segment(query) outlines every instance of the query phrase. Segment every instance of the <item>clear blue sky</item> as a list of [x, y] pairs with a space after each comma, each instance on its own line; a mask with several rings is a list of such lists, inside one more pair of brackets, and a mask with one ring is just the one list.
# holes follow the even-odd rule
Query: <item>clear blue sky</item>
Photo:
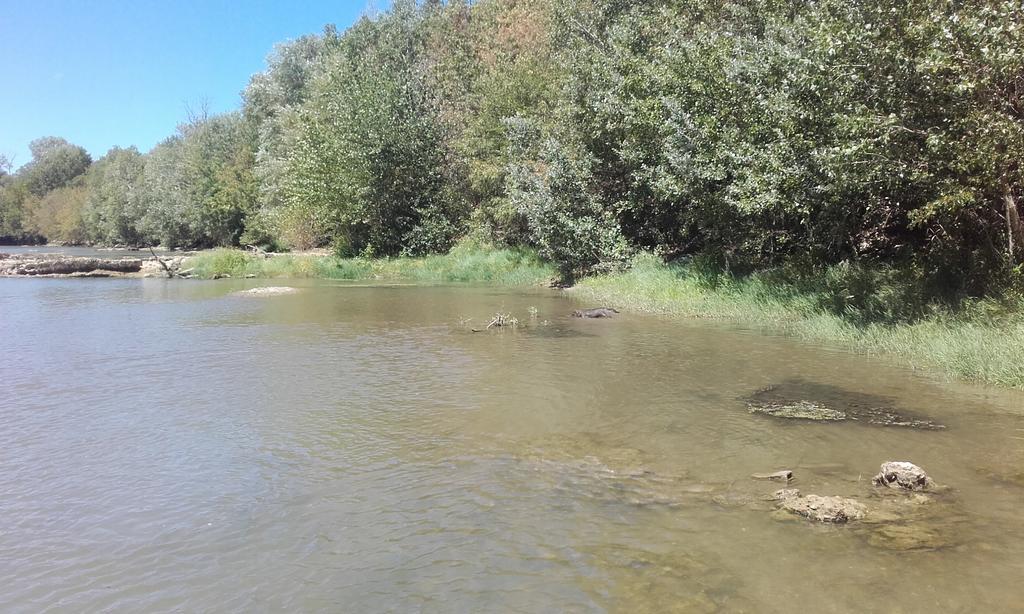
[[186, 104], [196, 107], [206, 100], [211, 113], [239, 108], [241, 93], [251, 74], [262, 70], [273, 44], [321, 30], [326, 23], [334, 23], [343, 31], [367, 10], [386, 6], [387, 2], [308, 0], [297, 2], [258, 0], [244, 2], [221, 0], [0, 0], [0, 153], [15, 157], [15, 167], [29, 161], [28, 142], [42, 136], [60, 136], [85, 147], [97, 159], [111, 147], [135, 145], [144, 152], [172, 133], [185, 116]]

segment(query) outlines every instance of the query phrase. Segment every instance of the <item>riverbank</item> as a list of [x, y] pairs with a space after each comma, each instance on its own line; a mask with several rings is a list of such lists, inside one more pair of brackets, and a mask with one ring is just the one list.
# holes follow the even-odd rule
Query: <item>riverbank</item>
[[[834, 297], [774, 282], [757, 275], [744, 278], [722, 278], [712, 285], [689, 267], [662, 264], [653, 257], [644, 256], [637, 259], [628, 271], [584, 279], [570, 291], [586, 302], [606, 304], [624, 310], [721, 321], [770, 333], [784, 334], [808, 341], [843, 347], [862, 354], [895, 356], [909, 366], [944, 373], [949, 376], [983, 383], [1024, 389], [1024, 305], [991, 301], [978, 301], [954, 310], [935, 309], [931, 314], [911, 320], [858, 323], [864, 315], [850, 307], [840, 315], [822, 307]], [[897, 301], [892, 297], [879, 300]]]
[[[836, 288], [830, 292], [803, 289], [758, 275], [743, 278], [721, 277], [713, 284], [686, 265], [665, 265], [652, 256], [639, 256], [628, 271], [583, 279], [568, 292], [589, 303], [606, 305], [627, 311], [716, 320], [773, 334], [783, 334], [811, 342], [823, 343], [870, 355], [891, 355], [912, 367], [930, 370], [970, 381], [1024, 389], [1024, 306], [981, 300], [954, 310], [934, 308], [927, 316], [909, 317], [898, 313], [908, 302], [890, 287], [863, 287], [850, 291], [867, 296], [864, 305], [836, 305]], [[448, 254], [421, 258], [369, 259], [340, 259], [328, 254], [262, 256], [236, 250], [214, 250], [198, 254], [184, 264], [198, 277], [325, 278], [335, 279], [434, 282], [471, 282], [510, 286], [539, 285], [555, 277], [555, 269], [527, 250], [484, 250], [459, 247]]]
[[[924, 313], [910, 290], [875, 279], [816, 279], [800, 285], [765, 273], [742, 277], [719, 276], [710, 278], [689, 265], [665, 265], [653, 256], [641, 255], [623, 272], [585, 278], [566, 291], [591, 305], [607, 305], [621, 310], [689, 318], [710, 319], [771, 334], [782, 334], [811, 342], [831, 345], [863, 354], [893, 356], [909, 366], [981, 383], [1024, 389], [1024, 306], [1018, 301], [976, 301], [953, 308], [928, 307]], [[462, 245], [445, 255], [389, 259], [339, 258], [327, 251], [290, 254], [265, 254], [235, 249], [215, 249], [184, 256], [161, 255], [160, 260], [149, 258], [134, 261], [132, 271], [120, 271], [121, 261], [111, 260], [105, 270], [86, 271], [79, 262], [74, 269], [51, 271], [59, 276], [92, 276], [163, 277], [166, 272], [161, 263], [170, 263], [173, 274], [205, 279], [231, 278], [308, 278], [435, 283], [474, 283], [508, 287], [545, 286], [557, 277], [556, 268], [524, 249], [491, 249]], [[8, 274], [37, 275], [45, 271], [34, 270], [27, 273], [9, 270]]]
[[218, 249], [201, 252], [187, 259], [182, 268], [190, 269], [195, 277], [211, 279], [222, 277], [292, 278], [315, 278], [348, 280], [406, 281], [428, 283], [482, 283], [503, 286], [526, 286], [543, 284], [556, 276], [555, 267], [541, 261], [534, 252], [522, 249], [481, 249], [459, 246], [447, 254], [412, 258], [369, 259], [363, 258], [339, 258], [329, 253], [263, 254], [231, 249]]
[[104, 277], [137, 278], [163, 276], [177, 277], [186, 255], [158, 256], [154, 253], [151, 257], [123, 256], [71, 255], [60, 252], [47, 251], [34, 253], [12, 253], [0, 252], [0, 277], [55, 277], [59, 278]]

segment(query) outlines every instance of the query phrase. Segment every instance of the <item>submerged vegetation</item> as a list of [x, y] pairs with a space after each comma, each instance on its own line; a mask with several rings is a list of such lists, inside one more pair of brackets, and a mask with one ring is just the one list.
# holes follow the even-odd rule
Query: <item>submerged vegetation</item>
[[[712, 0], [395, 0], [388, 11], [361, 19], [343, 32], [332, 26], [276, 47], [264, 71], [252, 77], [238, 112], [212, 116], [196, 112], [152, 152], [115, 148], [94, 162], [81, 147], [52, 136], [32, 143], [32, 161], [16, 170], [0, 161], [0, 238], [9, 241], [54, 241], [195, 248], [257, 246], [273, 252], [327, 247], [337, 256], [256, 258], [230, 250], [198, 257], [194, 266], [202, 274], [514, 282], [547, 276], [547, 261], [565, 281], [583, 280], [579, 293], [648, 309], [728, 319], [876, 351], [890, 351], [981, 380], [1020, 385], [1021, 289], [1024, 285], [1024, 167], [1024, 7], [1012, 0], [759, 0], [752, 2]], [[462, 242], [497, 246], [491, 254], [456, 247]]]

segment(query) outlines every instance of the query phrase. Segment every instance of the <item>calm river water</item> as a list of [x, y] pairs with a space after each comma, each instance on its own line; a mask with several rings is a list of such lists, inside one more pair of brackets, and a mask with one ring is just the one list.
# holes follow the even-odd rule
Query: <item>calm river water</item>
[[[721, 327], [624, 314], [613, 320], [569, 319], [575, 302], [555, 292], [297, 282], [298, 294], [256, 298], [233, 294], [256, 284], [242, 281], [4, 279], [0, 289], [0, 611], [669, 612], [963, 612], [1024, 610], [1024, 394], [943, 381], [862, 357]], [[788, 422], [747, 412], [744, 397], [767, 385], [786, 382], [867, 393], [947, 425], [946, 430]], [[856, 497], [878, 513], [871, 521], [833, 527], [781, 516], [765, 498], [780, 485], [750, 479], [752, 473], [792, 468], [802, 492]], [[947, 488], [924, 503], [870, 486], [870, 478], [886, 460], [912, 460]], [[472, 333], [499, 311], [518, 316], [521, 327]], [[878, 521], [903, 506], [915, 513]]]

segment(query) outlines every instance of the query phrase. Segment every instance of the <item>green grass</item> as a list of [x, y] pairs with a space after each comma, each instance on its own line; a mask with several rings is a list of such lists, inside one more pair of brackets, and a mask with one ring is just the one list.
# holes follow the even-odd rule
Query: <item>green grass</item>
[[234, 277], [254, 276], [258, 278], [315, 278], [348, 280], [406, 281], [424, 283], [480, 283], [501, 286], [524, 286], [541, 284], [555, 276], [554, 268], [540, 261], [536, 254], [528, 250], [508, 249], [487, 249], [457, 245], [449, 254], [412, 258], [370, 259], [296, 254], [282, 254], [264, 258], [244, 251], [232, 249], [217, 249], [197, 254], [184, 263], [183, 268], [192, 268], [195, 276], [205, 278], [227, 275]]
[[[664, 265], [651, 256], [639, 256], [627, 272], [584, 279], [572, 291], [582, 299], [627, 310], [718, 320], [742, 326], [847, 348], [866, 354], [893, 355], [910, 365], [969, 380], [1024, 389], [1024, 304], [977, 301], [949, 309], [935, 307], [921, 316], [897, 321], [865, 322], [864, 314], [850, 305], [836, 313], [831, 307], [836, 295], [822, 289], [808, 290], [773, 280], [771, 275], [719, 279], [713, 284], [689, 267]], [[874, 288], [873, 296], [884, 295], [890, 288]], [[893, 291], [895, 301], [901, 294]]]

